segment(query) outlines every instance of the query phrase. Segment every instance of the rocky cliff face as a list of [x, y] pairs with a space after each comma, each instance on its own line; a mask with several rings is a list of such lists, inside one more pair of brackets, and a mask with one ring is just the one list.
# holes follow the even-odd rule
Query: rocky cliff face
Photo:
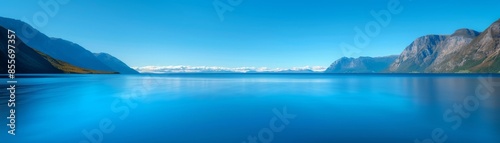
[[368, 57], [350, 58], [344, 57], [338, 60], [331, 64], [331, 66], [324, 72], [329, 73], [377, 73], [382, 71], [388, 68], [390, 64], [394, 62], [394, 61], [398, 56], [396, 55], [392, 55], [394, 56], [378, 57]]
[[433, 63], [427, 67], [426, 68], [424, 72], [445, 72], [440, 65], [444, 63], [449, 59], [453, 57], [459, 52], [461, 51], [468, 45], [477, 37], [478, 37], [480, 33], [476, 31], [468, 29], [459, 29], [444, 41], [439, 44], [437, 48], [436, 57]]
[[443, 62], [436, 65], [432, 67], [432, 72], [479, 72], [498, 73], [500, 70], [500, 56], [499, 58], [500, 50], [500, 20], [498, 20], [489, 27], [469, 44], [465, 46], [448, 58], [446, 58]]
[[419, 37], [406, 48], [395, 61], [395, 62], [390, 65], [389, 70], [391, 72], [420, 72], [425, 70], [425, 68], [431, 64], [437, 56], [436, 51], [438, 49], [438, 45], [442, 42], [446, 40], [449, 36], [443, 35], [426, 35], [428, 36]]
[[440, 65], [461, 51], [475, 39], [480, 33], [476, 31], [468, 29], [460, 29], [449, 35], [430, 35], [421, 37], [416, 40], [405, 49], [399, 57], [390, 67], [388, 71], [391, 72], [442, 72]]

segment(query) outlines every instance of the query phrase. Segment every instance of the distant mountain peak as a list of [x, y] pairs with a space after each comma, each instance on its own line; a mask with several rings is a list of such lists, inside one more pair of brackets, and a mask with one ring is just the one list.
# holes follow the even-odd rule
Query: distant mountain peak
[[488, 32], [492, 32], [491, 33], [492, 38], [500, 38], [500, 18], [499, 20], [492, 24], [489, 28], [490, 31]]
[[343, 57], [338, 60], [344, 60], [355, 59], [352, 57]]
[[109, 54], [104, 52], [100, 52], [98, 53], [92, 53], [96, 56], [100, 56], [113, 57]]
[[480, 35], [480, 32], [470, 29], [464, 28], [460, 29], [459, 29], [454, 32], [451, 36], [451, 37], [458, 36], [462, 36], [468, 38], [474, 38]]

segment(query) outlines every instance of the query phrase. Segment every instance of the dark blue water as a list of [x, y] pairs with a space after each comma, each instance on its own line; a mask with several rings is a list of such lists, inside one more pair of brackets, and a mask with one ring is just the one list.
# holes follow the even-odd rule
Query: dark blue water
[[250, 143], [254, 142], [291, 143], [326, 143], [349, 142], [412, 143], [416, 140], [428, 143], [438, 142], [461, 143], [500, 143], [500, 83], [500, 77], [485, 75], [386, 75], [369, 74], [353, 75], [303, 74], [173, 74], [169, 75], [32, 75], [18, 78], [16, 102], [16, 136], [7, 135], [7, 90], [1, 90], [1, 110], [0, 142], [13, 143], [80, 143], [107, 142], [200, 143]]

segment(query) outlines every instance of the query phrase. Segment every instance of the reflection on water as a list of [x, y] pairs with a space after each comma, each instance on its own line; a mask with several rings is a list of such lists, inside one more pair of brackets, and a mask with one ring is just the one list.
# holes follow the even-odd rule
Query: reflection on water
[[[480, 83], [481, 78], [488, 79], [489, 75], [381, 75], [275, 74], [172, 74], [166, 75], [31, 75], [19, 79], [17, 94], [17, 137], [9, 136], [5, 133], [0, 135], [1, 141], [26, 143], [39, 142], [65, 143], [70, 142], [80, 143], [93, 142], [199, 142], [238, 143], [248, 141], [248, 137], [255, 137], [258, 143], [261, 137], [275, 143], [307, 142], [412, 142], [419, 140], [432, 139], [434, 129], [442, 129], [445, 142], [500, 143], [500, 101], [499, 96], [500, 86], [487, 86], [500, 81], [500, 77], [491, 77], [492, 83]], [[298, 115], [281, 131], [259, 137], [262, 130], [270, 127], [270, 122], [276, 115], [272, 109], [285, 109], [291, 114]], [[478, 87], [483, 92], [492, 94], [486, 99], [478, 99], [476, 91]], [[7, 96], [0, 96], [1, 106], [6, 107]], [[6, 116], [8, 112], [6, 108], [0, 108], [0, 115]], [[6, 132], [8, 128], [1, 125], [0, 130]], [[108, 128], [102, 128], [103, 121]], [[2, 89], [2, 95], [8, 94]]]

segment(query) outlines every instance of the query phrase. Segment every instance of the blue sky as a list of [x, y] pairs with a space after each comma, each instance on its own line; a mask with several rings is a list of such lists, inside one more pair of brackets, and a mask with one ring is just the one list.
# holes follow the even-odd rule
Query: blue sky
[[[356, 35], [354, 28], [359, 26], [362, 30], [366, 24], [376, 19], [369, 13], [373, 11], [387, 10], [388, 0], [345, 0], [341, 1], [329, 0], [295, 0], [244, 0], [238, 5], [231, 6], [227, 0], [216, 0], [228, 5], [235, 10], [225, 12], [223, 22], [219, 17], [213, 5], [215, 0], [153, 0], [137, 2], [118, 0], [69, 0], [69, 3], [60, 6], [57, 15], [50, 17], [46, 26], [36, 28], [49, 36], [63, 38], [79, 44], [93, 52], [107, 52], [119, 58], [131, 66], [143, 66], [152, 65], [157, 66], [178, 65], [239, 67], [248, 66], [278, 68], [285, 68], [307, 66], [327, 66], [342, 56], [379, 56], [398, 54], [417, 37], [429, 34], [450, 34], [460, 28], [469, 28], [480, 31], [484, 30], [490, 24], [500, 18], [498, 8], [500, 1], [496, 0], [445, 0], [441, 1], [423, 0], [400, 0], [401, 13], [393, 15], [388, 27], [382, 27], [379, 34], [370, 38], [371, 42], [358, 53], [351, 55], [346, 55], [339, 45], [342, 43], [353, 44]], [[33, 14], [44, 10], [37, 2], [55, 0], [38, 0], [36, 1], [3, 1], [0, 10], [0, 16], [18, 19], [28, 18], [28, 23], [33, 24]]]

